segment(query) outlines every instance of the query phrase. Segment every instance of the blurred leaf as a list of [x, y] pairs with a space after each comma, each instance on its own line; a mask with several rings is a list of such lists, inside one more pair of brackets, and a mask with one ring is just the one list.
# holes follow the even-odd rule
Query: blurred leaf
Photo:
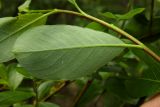
[[35, 107], [33, 105], [21, 104], [14, 104], [14, 106], [12, 107]]
[[126, 80], [122, 79], [114, 78], [110, 78], [106, 80], [106, 82], [105, 87], [106, 85], [107, 92], [111, 93], [120, 98], [121, 100], [128, 101], [132, 100], [132, 99], [127, 92], [124, 82]]
[[6, 80], [2, 79], [0, 79], [0, 85], [8, 85], [8, 82]]
[[0, 105], [5, 105], [6, 104], [7, 105], [16, 103], [27, 99], [33, 96], [33, 94], [29, 92], [15, 91], [4, 91], [6, 92], [1, 92], [0, 95]]
[[126, 31], [135, 37], [140, 39], [141, 38], [145, 36], [148, 32], [148, 22], [145, 18], [144, 16], [140, 15], [141, 16], [137, 16], [137, 18], [132, 19], [128, 21], [127, 22], [124, 27], [125, 32]]
[[135, 15], [142, 13], [145, 9], [146, 8], [138, 8], [134, 9], [123, 15], [118, 15], [117, 13], [116, 17], [117, 16], [119, 20], [125, 20], [133, 18]]
[[37, 13], [33, 13], [35, 14], [29, 14], [19, 15], [17, 18], [17, 20], [10, 21], [10, 23], [8, 23], [2, 26], [0, 26], [0, 54], [1, 52], [0, 58], [0, 62], [5, 62], [10, 60], [14, 58], [14, 55], [12, 51], [11, 51], [15, 42], [17, 38], [18, 37], [26, 30], [32, 27], [40, 25], [45, 24], [46, 20], [46, 16], [42, 15], [44, 14]]
[[0, 77], [5, 80], [7, 80], [7, 75], [8, 77], [6, 66], [5, 68], [4, 64], [0, 64]]
[[18, 7], [19, 12], [28, 12], [29, 10], [29, 6], [32, 0], [26, 0], [23, 4]]
[[106, 94], [105, 92], [104, 101], [104, 107], [123, 107], [124, 103], [123, 100], [120, 99], [120, 98], [113, 94], [109, 92], [107, 92]]
[[61, 107], [56, 104], [51, 103], [47, 102], [40, 102], [38, 107]]
[[114, 14], [110, 12], [107, 12], [103, 13], [103, 17], [104, 16], [107, 18], [109, 18], [117, 20], [118, 17]]
[[136, 15], [141, 13], [146, 9], [142, 8], [138, 8], [134, 9], [125, 14], [121, 15], [122, 14], [114, 14], [110, 12], [107, 12], [103, 14], [105, 17], [110, 18], [117, 20], [127, 20], [132, 18]]
[[[139, 56], [137, 57], [141, 59], [140, 60], [146, 64], [147, 64], [148, 68], [148, 69], [144, 71], [142, 75], [144, 77], [142, 78], [147, 78], [155, 80], [160, 80], [160, 71], [159, 73], [160, 67], [160, 63], [156, 60], [154, 59], [149, 55], [142, 50], [136, 49], [132, 49], [133, 53], [137, 56]], [[156, 53], [160, 53], [160, 51], [159, 50], [154, 48], [153, 46], [149, 45], [150, 48], [155, 50]]]
[[43, 98], [44, 97], [48, 94], [49, 94], [49, 93], [55, 82], [53, 81], [46, 81], [42, 83], [41, 83], [39, 87], [38, 88], [38, 95], [39, 99]]
[[106, 33], [101, 32], [92, 30], [90, 29], [73, 26], [65, 25], [54, 25], [52, 26], [46, 26], [36, 27], [24, 33], [17, 40], [13, 50], [16, 55], [16, 57], [21, 65], [25, 68], [34, 76], [38, 78], [45, 79], [50, 79], [57, 80], [62, 79], [66, 80], [71, 79], [75, 79], [86, 76], [90, 75], [96, 71], [98, 69], [110, 61], [119, 54], [121, 53], [124, 48], [120, 47], [107, 47], [110, 45], [116, 44], [114, 45], [124, 44], [121, 40]]
[[16, 67], [16, 71], [21, 74], [25, 77], [28, 78], [33, 79], [33, 78], [29, 72], [27, 71], [22, 67]]
[[8, 79], [9, 83], [9, 87], [14, 90], [20, 85], [23, 80], [23, 75], [17, 72], [15, 68], [9, 72], [9, 78], [8, 76], [9, 81]]
[[125, 84], [127, 89], [127, 91], [132, 97], [137, 98], [147, 96], [152, 95], [158, 92], [160, 92], [160, 81], [156, 80], [141, 78], [134, 78], [132, 79], [126, 80]]
[[106, 29], [107, 28], [98, 23], [94, 22], [90, 23], [85, 27], [88, 28], [100, 31], [105, 31]]
[[0, 18], [0, 27], [11, 22], [16, 20], [16, 18], [14, 17], [2, 17], [4, 18]]

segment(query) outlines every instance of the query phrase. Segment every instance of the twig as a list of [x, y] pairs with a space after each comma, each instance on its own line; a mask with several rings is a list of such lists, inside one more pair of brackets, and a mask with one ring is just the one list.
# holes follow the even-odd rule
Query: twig
[[[63, 13], [70, 14], [78, 16], [83, 17], [96, 22], [116, 32], [119, 34], [120, 34], [127, 38], [136, 44], [142, 46], [144, 51], [154, 58], [156, 60], [159, 62], [160, 62], [160, 56], [159, 56], [155, 53], [149, 48], [140, 41], [134, 37], [123, 30], [112, 24], [110, 24], [104, 21], [92, 16], [87, 14], [83, 14], [78, 12], [68, 10], [54, 9], [52, 10], [48, 10], [48, 13], [47, 13], [40, 18], [36, 19], [38, 20], [47, 16], [52, 15], [50, 14]], [[47, 12], [47, 10], [43, 11], [44, 10], [32, 10], [29, 12], [42, 12], [40, 11], [44, 12]]]
[[100, 94], [96, 99], [94, 103], [95, 107], [97, 107], [97, 104], [99, 101], [103, 96], [106, 91], [107, 90], [103, 90]]
[[76, 97], [72, 105], [72, 107], [76, 107], [81, 98], [85, 93], [92, 83], [93, 82], [93, 78], [92, 80], [88, 80], [86, 84], [84, 86], [80, 92]]
[[40, 101], [45, 101], [49, 98], [57, 93], [67, 86], [72, 82], [74, 81], [64, 81], [64, 82], [59, 84], [56, 88], [56, 90], [52, 91], [45, 97]]

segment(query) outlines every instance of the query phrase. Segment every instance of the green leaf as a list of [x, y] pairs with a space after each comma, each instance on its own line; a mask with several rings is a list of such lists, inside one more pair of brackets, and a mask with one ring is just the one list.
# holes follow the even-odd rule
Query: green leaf
[[9, 72], [8, 82], [9, 80], [9, 87], [14, 90], [20, 85], [23, 79], [23, 75], [17, 72], [15, 68], [13, 69]]
[[0, 62], [5, 62], [15, 58], [13, 53], [11, 51], [15, 42], [17, 38], [18, 37], [26, 30], [32, 27], [40, 25], [45, 24], [46, 20], [46, 16], [43, 16], [45, 15], [38, 13], [34, 13], [36, 14], [29, 14], [21, 15], [17, 17], [17, 20], [10, 21], [10, 23], [5, 24], [2, 26], [0, 26], [0, 54], [1, 52], [0, 58]]
[[5, 18], [0, 18], [0, 26], [2, 26], [6, 24], [16, 20], [16, 18], [14, 17], [3, 17]]
[[119, 20], [127, 20], [132, 18], [136, 15], [141, 13], [146, 9], [142, 8], [137, 8], [135, 9], [134, 9], [125, 14], [121, 15], [122, 14], [114, 14], [110, 12], [107, 12], [102, 15], [108, 18]]
[[41, 84], [40, 85], [38, 88], [38, 95], [39, 99], [40, 99], [47, 95], [47, 93], [48, 95], [55, 82], [53, 81], [46, 81]]
[[[140, 60], [146, 64], [147, 64], [148, 68], [147, 70], [143, 71], [143, 75], [142, 73], [143, 78], [148, 78], [154, 80], [160, 80], [160, 70], [159, 72], [160, 68], [160, 64], [157, 60], [153, 59], [150, 55], [146, 54], [144, 51], [136, 49], [132, 49], [132, 52], [137, 56], [139, 56], [137, 57], [141, 59]], [[155, 49], [152, 45], [148, 45], [152, 50], [153, 48], [156, 53], [157, 51], [157, 54], [160, 53], [159, 49]]]
[[16, 67], [16, 71], [21, 74], [25, 77], [28, 78], [33, 79], [33, 78], [29, 72], [27, 71], [22, 67], [18, 67], [20, 66]]
[[108, 34], [102, 32], [96, 31], [90, 29], [73, 26], [65, 25], [54, 25], [52, 26], [42, 26], [31, 29], [26, 32], [21, 36], [17, 40], [13, 51], [22, 67], [26, 68], [31, 74], [38, 78], [45, 79], [52, 79], [56, 80], [63, 79], [74, 79], [85, 76], [90, 75], [98, 69], [114, 58], [121, 53], [124, 48], [122, 47], [113, 47], [111, 46], [124, 45], [124, 43], [119, 39]]
[[117, 13], [116, 17], [117, 16], [119, 20], [125, 20], [133, 18], [135, 15], [142, 13], [145, 9], [143, 8], [138, 8], [134, 9], [123, 15], [118, 15]]
[[18, 104], [14, 104], [14, 107], [35, 107], [32, 105], [26, 105]]
[[51, 103], [47, 102], [40, 102], [38, 107], [61, 107], [56, 104]]
[[28, 12], [29, 10], [29, 6], [32, 0], [26, 0], [23, 4], [18, 7], [19, 12]]
[[27, 99], [33, 96], [33, 94], [29, 92], [15, 91], [4, 91], [6, 92], [1, 92], [0, 95], [0, 105], [7, 105], [16, 103]]
[[124, 103], [124, 101], [115, 95], [109, 92], [107, 92], [106, 94], [105, 92], [104, 101], [104, 107], [123, 107]]
[[132, 100], [128, 93], [127, 92], [124, 82], [124, 80], [122, 79], [114, 78], [110, 78], [106, 80], [106, 84], [105, 85], [108, 92], [113, 94], [120, 98], [121, 100], [126, 101]]
[[152, 95], [160, 91], [160, 81], [156, 80], [147, 79], [143, 78], [135, 78], [127, 80], [126, 80], [125, 84], [127, 89], [127, 91], [132, 97], [137, 98], [147, 96]]
[[85, 27], [88, 28], [100, 31], [105, 31], [106, 29], [107, 28], [98, 23], [94, 22], [90, 23]]
[[7, 76], [8, 76], [7, 70], [4, 64], [0, 64], [0, 77], [5, 80], [7, 80]]
[[2, 79], [0, 79], [0, 84], [3, 85], [8, 85], [8, 82], [6, 80]]
[[106, 13], [101, 14], [107, 18], [116, 19], [117, 19], [117, 16], [114, 14], [110, 12], [104, 12]]

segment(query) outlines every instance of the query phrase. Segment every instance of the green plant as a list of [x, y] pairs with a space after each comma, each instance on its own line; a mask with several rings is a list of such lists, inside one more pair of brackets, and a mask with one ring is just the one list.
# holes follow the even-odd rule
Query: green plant
[[[143, 17], [144, 8], [139, 8], [133, 9], [133, 4], [132, 0], [129, 0], [128, 12], [125, 14], [114, 14], [110, 12], [106, 12], [101, 15], [107, 19], [111, 20], [112, 24], [90, 15], [83, 11], [78, 5], [75, 0], [68, 0], [79, 12], [68, 10], [59, 9], [41, 10], [30, 10], [29, 7], [31, 0], [25, 0], [27, 1], [18, 8], [19, 12], [18, 16], [14, 17], [6, 17], [0, 18], [0, 65], [0, 91], [0, 106], [5, 107], [13, 106], [14, 107], [58, 107], [58, 105], [51, 102], [50, 98], [56, 94], [62, 89], [68, 85], [73, 83], [82, 88], [82, 89], [72, 102], [73, 107], [79, 107], [86, 106], [86, 104], [94, 99], [95, 106], [103, 96], [106, 107], [118, 107], [135, 105], [140, 106], [146, 97], [151, 96], [159, 92], [160, 84], [160, 58], [159, 53], [160, 55], [159, 47], [160, 41], [156, 40], [143, 43], [140, 41], [145, 38], [149, 38], [154, 35], [158, 35], [160, 29], [156, 22], [159, 18], [153, 19], [153, 12], [154, 6], [152, 0], [152, 7], [150, 13], [150, 20], [142, 27], [148, 32], [141, 32], [142, 37], [135, 37], [126, 32], [128, 31], [133, 34], [139, 33], [139, 29], [131, 28], [133, 27], [142, 26], [136, 22], [136, 17]], [[87, 19], [94, 22], [87, 25], [86, 28], [70, 25], [45, 25], [48, 16], [59, 13], [69, 14]]]

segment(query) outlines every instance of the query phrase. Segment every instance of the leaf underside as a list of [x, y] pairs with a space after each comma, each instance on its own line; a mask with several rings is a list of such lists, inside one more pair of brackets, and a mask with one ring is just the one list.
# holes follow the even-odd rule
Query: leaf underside
[[118, 45], [119, 44], [124, 44], [121, 40], [108, 34], [102, 32], [96, 31], [90, 29], [73, 26], [65, 25], [54, 25], [50, 26], [45, 25], [47, 26], [42, 26], [31, 29], [21, 35], [16, 42], [16, 43], [13, 50], [20, 64], [25, 68], [34, 76], [38, 78], [45, 79], [51, 79], [55, 80], [62, 79], [66, 80], [70, 79], [74, 79], [85, 76], [90, 75], [105, 64], [110, 61], [116, 56], [122, 52], [123, 48], [121, 47], [108, 47], [108, 45], [114, 44]]

